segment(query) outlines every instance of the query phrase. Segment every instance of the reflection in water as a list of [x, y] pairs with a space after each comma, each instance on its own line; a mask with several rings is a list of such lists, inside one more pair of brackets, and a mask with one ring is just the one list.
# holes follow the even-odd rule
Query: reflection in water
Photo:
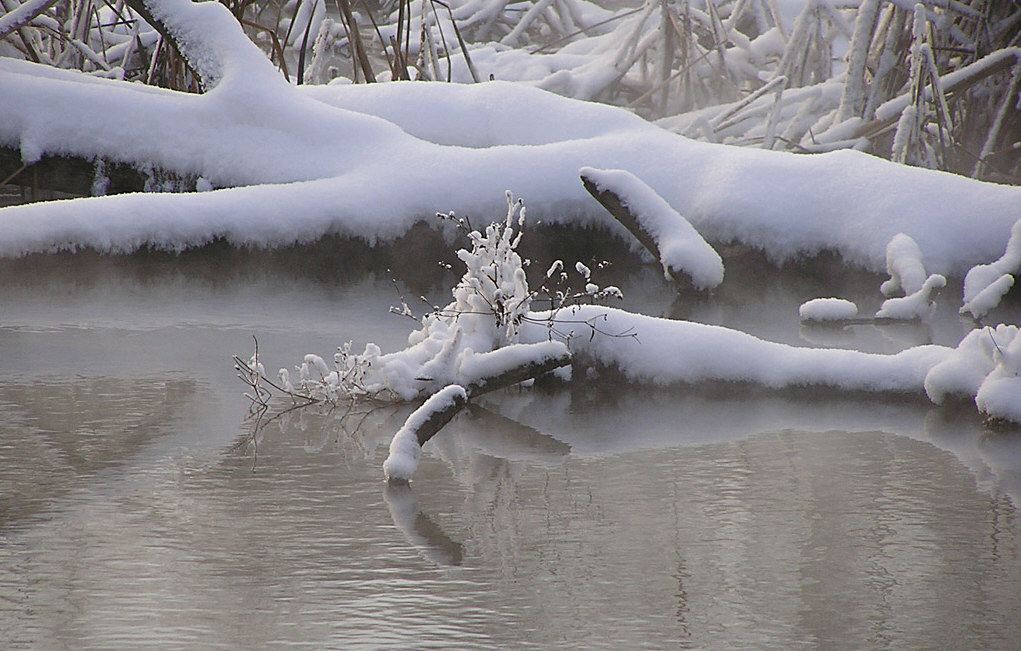
[[[342, 427], [336, 413], [293, 412], [260, 431], [257, 465], [251, 448], [209, 458], [178, 457], [123, 482], [124, 472], [90, 475], [86, 485], [59, 498], [62, 508], [3, 533], [0, 546], [0, 642], [4, 648], [145, 646], [395, 648], [403, 647], [544, 648], [563, 643], [594, 648], [706, 648], [872, 647], [939, 640], [945, 648], [1004, 647], [1020, 632], [1021, 527], [1012, 498], [976, 490], [974, 474], [939, 447], [1018, 459], [1018, 444], [1005, 438], [969, 440], [967, 422], [932, 421], [943, 441], [872, 432], [755, 429], [755, 420], [772, 418], [770, 399], [739, 401], [623, 392], [618, 398], [633, 410], [578, 394], [510, 391], [494, 397], [492, 409], [462, 414], [428, 444], [413, 489], [383, 484], [380, 467], [389, 437], [408, 414], [396, 409], [369, 409]], [[891, 406], [876, 416], [893, 426], [919, 422], [916, 406]], [[850, 419], [834, 400], [804, 415], [822, 425]], [[712, 404], [722, 413], [696, 418]]]
[[426, 515], [422, 513], [410, 485], [406, 482], [387, 482], [384, 491], [384, 497], [394, 523], [423, 557], [438, 565], [445, 566], [461, 565], [463, 553], [462, 545], [451, 539]]
[[125, 380], [115, 378], [79, 379], [62, 381], [35, 381], [30, 384], [0, 383], [0, 491], [0, 532], [24, 518], [52, 506], [55, 500], [73, 488], [80, 478], [122, 466], [159, 437], [168, 433], [176, 417], [194, 397], [196, 388], [193, 381], [157, 379]]

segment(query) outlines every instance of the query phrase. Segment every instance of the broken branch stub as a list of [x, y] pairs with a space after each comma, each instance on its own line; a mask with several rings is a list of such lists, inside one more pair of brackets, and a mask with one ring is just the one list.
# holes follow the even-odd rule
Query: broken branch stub
[[628, 230], [657, 261], [661, 260], [659, 249], [653, 236], [647, 231], [642, 226], [616, 193], [608, 189], [601, 189], [591, 178], [581, 173], [581, 179], [587, 191], [622, 225]]
[[538, 356], [526, 359], [494, 374], [478, 377], [465, 387], [455, 384], [448, 385], [431, 396], [411, 414], [391, 441], [388, 458], [383, 463], [384, 474], [389, 482], [408, 482], [416, 469], [423, 445], [466, 406], [471, 398], [530, 379], [538, 378], [553, 370], [571, 363], [571, 355], [563, 344], [558, 345], [563, 349], [554, 354], [549, 354], [549, 345], [515, 345], [502, 350], [510, 350], [519, 346], [535, 346]]

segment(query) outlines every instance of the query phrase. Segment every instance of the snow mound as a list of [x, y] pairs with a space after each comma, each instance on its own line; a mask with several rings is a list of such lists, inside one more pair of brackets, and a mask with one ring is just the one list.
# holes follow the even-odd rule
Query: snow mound
[[1007, 325], [999, 325], [995, 330], [991, 328], [971, 330], [947, 358], [933, 368], [928, 374], [925, 380], [925, 392], [935, 404], [942, 404], [953, 397], [973, 399], [986, 377], [993, 371], [996, 363], [993, 356], [997, 347], [1004, 347], [1014, 339], [1018, 331], [1017, 326]]
[[839, 298], [816, 298], [803, 303], [799, 308], [799, 316], [801, 321], [815, 321], [820, 322], [853, 319], [858, 315], [858, 307], [854, 302]]
[[996, 362], [996, 366], [984, 380], [975, 397], [976, 405], [980, 411], [991, 417], [1021, 423], [1021, 337], [1015, 332], [1012, 340], [1005, 346], [998, 346], [994, 349], [993, 358]]

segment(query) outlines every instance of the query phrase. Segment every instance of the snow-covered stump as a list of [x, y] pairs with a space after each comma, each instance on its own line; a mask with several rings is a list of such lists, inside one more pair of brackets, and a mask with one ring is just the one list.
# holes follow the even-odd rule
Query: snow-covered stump
[[683, 275], [689, 276], [694, 287], [699, 290], [711, 290], [723, 282], [724, 266], [721, 257], [704, 239], [693, 226], [650, 187], [633, 174], [623, 170], [602, 170], [584, 166], [579, 173], [586, 190], [660, 262], [667, 278], [677, 281]]

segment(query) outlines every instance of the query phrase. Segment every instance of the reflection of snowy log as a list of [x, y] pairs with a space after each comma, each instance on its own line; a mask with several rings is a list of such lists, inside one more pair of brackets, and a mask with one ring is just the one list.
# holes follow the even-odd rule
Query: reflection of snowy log
[[458, 413], [472, 397], [542, 376], [555, 369], [570, 363], [571, 358], [566, 346], [557, 342], [541, 342], [536, 344], [508, 346], [486, 354], [473, 356], [472, 360], [462, 364], [462, 372], [469, 381], [466, 388], [456, 384], [449, 385], [434, 394], [412, 413], [391, 441], [388, 457], [383, 464], [384, 474], [392, 481], [408, 481], [416, 469], [422, 446]]
[[421, 511], [412, 489], [407, 483], [391, 483], [385, 485], [383, 495], [395, 525], [399, 528], [408, 540], [424, 558], [438, 565], [449, 566], [456, 566], [461, 564], [463, 556], [463, 547], [444, 533], [440, 527]]
[[489, 456], [510, 461], [526, 460], [533, 463], [560, 464], [571, 451], [570, 445], [538, 430], [492, 410], [471, 402], [467, 408], [473, 424], [468, 443], [475, 449]]

